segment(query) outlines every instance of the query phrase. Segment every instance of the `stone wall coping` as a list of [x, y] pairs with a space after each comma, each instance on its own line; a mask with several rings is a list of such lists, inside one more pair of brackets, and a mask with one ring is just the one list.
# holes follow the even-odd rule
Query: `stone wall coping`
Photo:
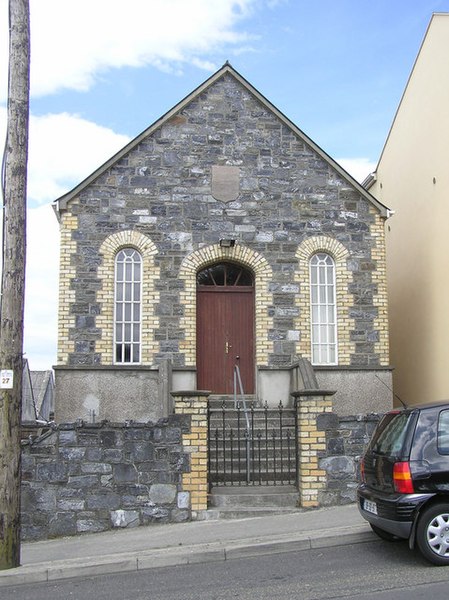
[[314, 370], [315, 371], [343, 371], [366, 372], [391, 371], [395, 371], [395, 367], [390, 365], [384, 366], [381, 365], [371, 366], [341, 365], [312, 365]]
[[332, 396], [336, 394], [336, 390], [331, 390], [311, 389], [307, 389], [301, 390], [291, 392], [291, 394], [295, 399], [299, 399], [302, 397], [309, 397], [318, 396], [316, 397], [325, 396]]
[[34, 428], [38, 429], [44, 429], [48, 427], [51, 431], [59, 430], [60, 431], [80, 429], [100, 429], [105, 428], [118, 429], [141, 428], [151, 428], [157, 426], [167, 426], [172, 424], [179, 419], [179, 415], [169, 415], [171, 416], [162, 418], [155, 422], [151, 421], [145, 422], [130, 421], [118, 422], [113, 422], [105, 420], [94, 423], [85, 421], [81, 419], [74, 422], [64, 423], [57, 423], [51, 422], [44, 426], [41, 425]]
[[[342, 365], [312, 365], [313, 371], [334, 371], [338, 372], [343, 371], [366, 372], [393, 371], [395, 367], [389, 366], [364, 366]], [[257, 368], [258, 371], [291, 371], [299, 366], [299, 362], [295, 362], [291, 364], [284, 366], [258, 365]]]
[[257, 370], [260, 371], [290, 371], [294, 369], [298, 366], [297, 363], [292, 364], [284, 366], [258, 365], [257, 366]]
[[141, 371], [143, 372], [154, 371], [156, 374], [159, 370], [159, 366], [137, 365], [138, 364], [134, 365], [66, 365], [54, 365], [52, 368], [56, 371], [79, 371], [83, 372], [90, 371], [115, 371], [119, 372], [126, 371]]
[[184, 390], [179, 391], [173, 391], [169, 393], [174, 397], [179, 398], [184, 397], [188, 398], [197, 397], [207, 397], [211, 395], [211, 391], [203, 390]]

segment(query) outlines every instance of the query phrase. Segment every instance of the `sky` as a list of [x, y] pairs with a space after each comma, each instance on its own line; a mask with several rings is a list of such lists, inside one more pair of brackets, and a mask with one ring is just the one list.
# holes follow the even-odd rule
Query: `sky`
[[[32, 370], [50, 369], [56, 362], [59, 241], [58, 225], [51, 203], [67, 192], [171, 108], [229, 60], [233, 67], [316, 143], [361, 182], [375, 167], [433, 12], [449, 12], [449, 0], [126, 0], [30, 0], [31, 22], [31, 84], [28, 183], [27, 267], [24, 352]], [[6, 129], [8, 54], [8, 0], [0, 0], [0, 137], [2, 147]]]

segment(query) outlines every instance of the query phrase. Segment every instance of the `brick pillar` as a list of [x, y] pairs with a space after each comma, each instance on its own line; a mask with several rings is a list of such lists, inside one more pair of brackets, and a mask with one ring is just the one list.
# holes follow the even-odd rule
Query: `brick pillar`
[[317, 418], [319, 414], [332, 412], [332, 397], [336, 391], [312, 390], [303, 390], [292, 393], [297, 407], [298, 455], [298, 476], [299, 498], [301, 507], [319, 507], [318, 492], [327, 485], [326, 472], [319, 468], [319, 458], [325, 455], [326, 449], [326, 439], [324, 431], [319, 431], [317, 425]]
[[171, 392], [175, 405], [175, 414], [189, 415], [191, 424], [190, 431], [182, 435], [183, 452], [190, 454], [190, 472], [182, 474], [182, 491], [190, 494], [190, 507], [192, 511], [207, 510], [208, 480], [208, 427], [207, 416], [209, 391], [179, 391]]

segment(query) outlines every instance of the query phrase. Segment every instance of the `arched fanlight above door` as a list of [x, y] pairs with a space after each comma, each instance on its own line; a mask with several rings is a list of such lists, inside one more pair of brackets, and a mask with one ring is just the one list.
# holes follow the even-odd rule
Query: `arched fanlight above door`
[[254, 284], [253, 274], [247, 269], [235, 263], [218, 263], [205, 268], [197, 273], [197, 285], [199, 286], [232, 287], [239, 286], [252, 287]]

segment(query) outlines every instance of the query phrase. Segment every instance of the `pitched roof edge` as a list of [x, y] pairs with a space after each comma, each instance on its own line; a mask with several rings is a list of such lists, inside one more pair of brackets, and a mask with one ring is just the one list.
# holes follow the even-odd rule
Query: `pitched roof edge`
[[71, 190], [53, 202], [53, 207], [59, 219], [60, 210], [67, 209], [67, 204], [85, 188], [99, 177], [109, 168], [134, 148], [142, 141], [191, 102], [193, 98], [199, 95], [212, 85], [226, 73], [230, 73], [237, 80], [255, 97], [272, 112], [287, 126], [316, 152], [344, 178], [349, 181], [358, 192], [377, 208], [383, 217], [388, 218], [390, 210], [373, 196], [345, 170], [274, 105], [226, 61], [224, 65], [157, 120], [133, 139], [92, 173]]
[[363, 180], [361, 185], [367, 190], [369, 190], [376, 181], [377, 179], [377, 172], [375, 171], [373, 172], [368, 174], [364, 180]]

